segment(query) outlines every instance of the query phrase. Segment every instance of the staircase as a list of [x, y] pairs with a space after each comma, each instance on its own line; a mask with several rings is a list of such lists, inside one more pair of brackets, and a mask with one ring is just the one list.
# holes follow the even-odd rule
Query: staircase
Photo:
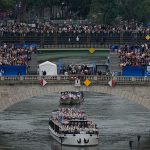
[[31, 59], [28, 64], [29, 64], [28, 73], [28, 75], [37, 75], [38, 64], [37, 59], [37, 54], [33, 53], [31, 55]]
[[117, 72], [121, 73], [122, 71], [121, 67], [119, 66], [120, 62], [119, 55], [117, 53], [113, 52], [111, 52], [109, 58], [110, 56], [110, 71], [113, 72]]

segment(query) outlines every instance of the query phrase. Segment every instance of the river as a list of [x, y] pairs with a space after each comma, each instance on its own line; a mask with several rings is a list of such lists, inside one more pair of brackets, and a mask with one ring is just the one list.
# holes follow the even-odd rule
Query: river
[[[131, 101], [114, 96], [106, 94], [98, 93], [93, 93], [85, 92], [85, 102], [79, 106], [89, 117], [93, 121], [98, 124], [100, 134], [99, 145], [92, 147], [74, 147], [62, 146], [50, 137], [48, 127], [48, 119], [52, 111], [59, 107], [59, 94], [55, 93], [51, 95], [47, 95], [42, 97], [34, 97], [28, 100], [19, 103], [12, 106], [0, 114], [0, 150], [62, 150], [112, 150], [129, 150], [129, 140], [133, 141], [133, 150], [150, 150], [150, 111], [143, 107]], [[137, 135], [141, 135], [140, 143], [137, 142]]]

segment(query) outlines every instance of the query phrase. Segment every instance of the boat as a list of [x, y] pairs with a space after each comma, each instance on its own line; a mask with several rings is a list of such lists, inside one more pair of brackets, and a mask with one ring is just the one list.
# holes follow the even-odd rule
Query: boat
[[84, 96], [83, 92], [80, 92], [76, 91], [78, 92], [70, 91], [64, 91], [66, 92], [61, 92], [60, 100], [60, 104], [68, 105], [81, 104], [84, 100]]
[[91, 146], [98, 145], [99, 137], [99, 132], [96, 124], [89, 120], [88, 119], [84, 112], [74, 108], [60, 108], [57, 110], [52, 112], [52, 116], [49, 119], [49, 125], [50, 135], [58, 142], [63, 145], [74, 146]]

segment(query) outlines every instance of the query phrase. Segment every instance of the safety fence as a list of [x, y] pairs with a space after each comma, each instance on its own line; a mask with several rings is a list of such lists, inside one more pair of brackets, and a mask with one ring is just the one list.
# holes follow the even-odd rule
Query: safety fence
[[119, 35], [115, 36], [107, 35], [94, 35], [96, 34], [90, 35], [90, 34], [78, 36], [78, 40], [77, 41], [77, 36], [64, 35], [54, 34], [53, 36], [53, 34], [49, 36], [38, 35], [40, 36], [26, 36], [28, 37], [20, 36], [0, 36], [0, 40], [1, 42], [10, 43], [34, 43], [38, 45], [43, 48], [74, 48], [74, 47], [78, 48], [97, 47], [97, 48], [102, 47], [108, 47], [108, 45], [117, 44], [130, 44], [141, 43], [149, 42], [145, 39], [145, 35], [140, 36], [125, 36]]

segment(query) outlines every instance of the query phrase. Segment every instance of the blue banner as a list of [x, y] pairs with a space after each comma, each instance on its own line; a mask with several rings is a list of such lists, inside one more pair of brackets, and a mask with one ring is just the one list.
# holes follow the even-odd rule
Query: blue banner
[[20, 65], [22, 66], [17, 65], [17, 66], [4, 65], [0, 65], [0, 70], [1, 76], [13, 76], [22, 75], [26, 75], [27, 71], [27, 69], [25, 65]]
[[125, 66], [124, 68], [123, 66], [122, 72], [122, 76], [145, 76], [145, 72], [146, 68], [145, 66]]

